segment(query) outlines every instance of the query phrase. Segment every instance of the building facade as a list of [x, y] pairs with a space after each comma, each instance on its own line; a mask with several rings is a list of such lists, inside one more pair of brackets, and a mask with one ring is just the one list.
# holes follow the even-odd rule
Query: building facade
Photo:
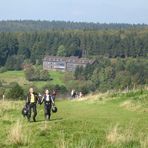
[[79, 67], [81, 66], [85, 67], [88, 64], [93, 64], [94, 62], [94, 60], [90, 60], [86, 58], [71, 57], [67, 57], [51, 56], [45, 56], [43, 60], [43, 69], [46, 70], [53, 70], [68, 71], [75, 71], [76, 67], [79, 66]]

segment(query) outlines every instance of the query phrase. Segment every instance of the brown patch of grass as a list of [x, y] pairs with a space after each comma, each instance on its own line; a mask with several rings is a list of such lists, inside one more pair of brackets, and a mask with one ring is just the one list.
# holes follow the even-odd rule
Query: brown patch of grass
[[0, 101], [0, 119], [5, 120], [9, 120], [10, 121], [11, 120], [12, 122], [12, 117], [10, 113], [10, 112], [19, 108], [20, 108], [20, 101], [15, 101], [17, 102], [13, 101]]
[[146, 136], [141, 135], [140, 138], [141, 136], [140, 141], [141, 148], [148, 148], [148, 135]]
[[107, 136], [106, 137], [108, 142], [113, 143], [119, 143], [123, 137], [124, 136], [120, 134], [119, 131], [118, 124], [116, 125], [111, 129], [110, 130], [107, 134]]
[[58, 133], [60, 134], [59, 137], [56, 141], [56, 148], [69, 148], [69, 144], [67, 140], [66, 142], [65, 136], [63, 132]]
[[121, 144], [126, 144], [132, 142], [139, 143], [139, 146], [142, 148], [148, 148], [148, 135], [141, 132], [140, 132], [136, 134], [136, 132], [134, 135], [134, 127], [132, 123], [131, 123], [127, 126], [129, 127], [121, 128], [120, 128], [118, 124], [117, 124], [108, 131], [106, 135], [106, 138], [109, 143], [114, 144], [118, 146], [123, 145]]
[[107, 141], [111, 143], [116, 144], [127, 143], [133, 140], [134, 138], [133, 132], [133, 128], [132, 124], [127, 128], [123, 130], [124, 129], [119, 128], [119, 125], [117, 124], [112, 128], [110, 129], [106, 136]]
[[91, 101], [91, 103], [98, 101], [98, 102], [105, 103], [105, 100], [106, 102], [109, 98], [109, 92], [105, 92], [107, 93], [92, 94], [91, 94], [87, 96], [85, 96], [81, 98], [76, 99], [73, 101]]
[[0, 108], [7, 111], [13, 109], [19, 108], [20, 106], [20, 101], [15, 101], [17, 102], [13, 101], [9, 101], [5, 100], [7, 101], [0, 101]]
[[93, 148], [97, 147], [95, 146], [97, 139], [96, 137], [91, 138], [89, 137], [79, 137], [79, 138], [78, 140], [74, 140], [74, 135], [72, 135], [71, 139], [66, 139], [66, 137], [64, 133], [62, 132], [60, 132], [59, 137], [60, 138], [56, 140], [56, 147], [59, 148], [70, 148], [68, 147], [75, 148]]
[[20, 145], [28, 145], [29, 141], [29, 136], [27, 132], [24, 132], [23, 126], [21, 121], [19, 119], [11, 128], [8, 135], [8, 140], [9, 140], [11, 144]]
[[135, 111], [139, 110], [141, 107], [141, 105], [140, 104], [136, 104], [131, 100], [127, 100], [120, 104], [120, 107], [122, 107], [128, 110]]

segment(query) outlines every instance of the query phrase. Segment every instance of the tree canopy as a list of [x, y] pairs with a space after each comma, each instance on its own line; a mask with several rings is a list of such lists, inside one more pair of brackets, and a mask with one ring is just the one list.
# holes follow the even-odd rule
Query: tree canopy
[[5, 66], [5, 64], [9, 62], [10, 56], [16, 55], [14, 56], [18, 60], [20, 59], [15, 56], [22, 56], [24, 60], [29, 58], [34, 65], [37, 62], [41, 64], [44, 56], [48, 54], [49, 55], [73, 56], [93, 57], [102, 55], [111, 58], [122, 57], [120, 58], [131, 57], [148, 57], [148, 29], [142, 29], [138, 29], [116, 30], [99, 30], [95, 31], [91, 30], [59, 30], [55, 31], [55, 30], [36, 32], [30, 32], [0, 33], [0, 66]]

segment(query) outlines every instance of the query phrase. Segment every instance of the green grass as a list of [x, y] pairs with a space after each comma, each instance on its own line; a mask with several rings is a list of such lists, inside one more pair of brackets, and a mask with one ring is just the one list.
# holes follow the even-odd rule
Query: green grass
[[[24, 103], [20, 101], [12, 102], [14, 101], [5, 102], [1, 102], [0, 105], [1, 110], [0, 111], [0, 146], [5, 147], [27, 147], [44, 148], [48, 147], [55, 148], [117, 148], [148, 148], [148, 92], [146, 90], [142, 92], [138, 91], [127, 93], [98, 94], [90, 96], [84, 98], [80, 101], [57, 101], [58, 112], [56, 114], [52, 114], [51, 121], [47, 122], [44, 121], [43, 112], [43, 106], [38, 105], [38, 114], [36, 123], [33, 122], [29, 123], [21, 116], [21, 109]], [[12, 141], [13, 137], [13, 133], [10, 137], [10, 131], [15, 128], [21, 130], [22, 135], [24, 138], [16, 143]], [[125, 102], [130, 100], [133, 100], [134, 105], [128, 106], [121, 105]], [[140, 107], [136, 109], [136, 105], [140, 105]], [[18, 126], [18, 119], [21, 126]], [[132, 109], [135, 107], [135, 110]]]
[[41, 88], [42, 87], [48, 83], [50, 83], [56, 85], [56, 84], [60, 85], [64, 85], [64, 73], [62, 72], [54, 71], [50, 71], [49, 73], [51, 77], [54, 80], [48, 81], [50, 82], [44, 81], [40, 81], [30, 82], [25, 79], [25, 76], [23, 71], [6, 71], [8, 72], [0, 73], [0, 80], [2, 80], [8, 84], [12, 82], [17, 82], [21, 85], [23, 86], [25, 85], [34, 84], [36, 86]]
[[15, 81], [21, 84], [22, 85], [26, 83], [27, 83], [29, 82], [25, 79], [24, 72], [22, 71], [6, 71], [8, 72], [0, 73], [0, 79], [7, 83], [10, 83]]
[[48, 82], [46, 81], [36, 81], [32, 83], [39, 88], [40, 88], [46, 85], [47, 83], [53, 85], [51, 84], [56, 85], [56, 84], [60, 85], [64, 85], [64, 73], [62, 72], [55, 71], [51, 71], [49, 72], [51, 79], [52, 77], [52, 80]]
[[64, 85], [64, 72], [51, 71], [49, 72], [51, 76], [51, 78], [54, 80], [50, 82], [54, 84]]

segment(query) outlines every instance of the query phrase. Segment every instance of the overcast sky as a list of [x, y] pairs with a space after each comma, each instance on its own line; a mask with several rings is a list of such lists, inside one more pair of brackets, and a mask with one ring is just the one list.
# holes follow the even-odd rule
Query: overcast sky
[[0, 20], [16, 20], [20, 19], [25, 20], [23, 19], [44, 20], [54, 20], [75, 21], [95, 22], [106, 23], [144, 23], [148, 24], [148, 0], [0, 0]]

